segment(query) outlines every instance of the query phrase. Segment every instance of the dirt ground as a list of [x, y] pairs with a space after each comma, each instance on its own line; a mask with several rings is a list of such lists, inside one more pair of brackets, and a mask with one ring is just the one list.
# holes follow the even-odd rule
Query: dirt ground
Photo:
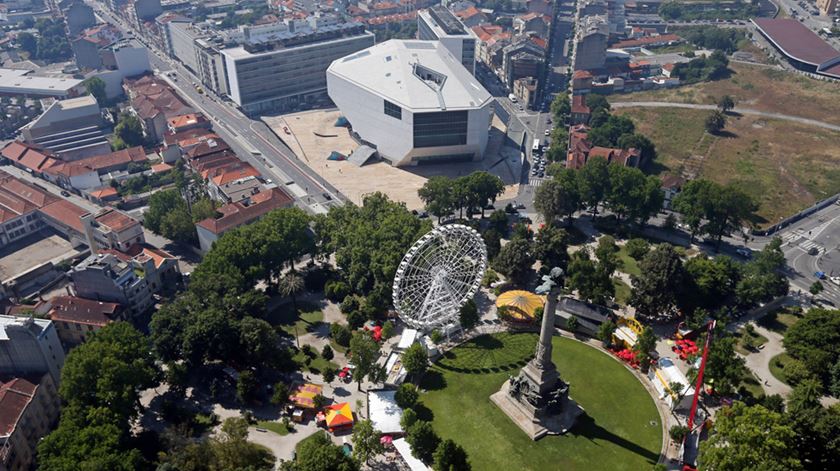
[[41, 231], [0, 249], [0, 281], [15, 277], [31, 269], [50, 261], [56, 263], [62, 259], [69, 257], [77, 253], [68, 241], [49, 231]]
[[769, 112], [781, 113], [813, 119], [833, 124], [840, 124], [840, 87], [835, 83], [813, 79], [797, 73], [789, 72], [766, 66], [737, 63], [730, 63], [731, 76], [727, 79], [684, 86], [672, 89], [609, 96], [610, 101], [662, 101], [703, 104], [714, 104], [722, 96], [728, 94], [734, 98], [738, 106]]
[[422, 209], [424, 205], [416, 193], [429, 177], [440, 175], [459, 177], [482, 169], [501, 177], [506, 185], [506, 192], [500, 199], [511, 198], [517, 195], [520, 169], [517, 152], [512, 155], [502, 145], [504, 126], [501, 122], [494, 121], [486, 156], [482, 161], [403, 168], [393, 167], [385, 162], [372, 162], [360, 167], [348, 161], [330, 161], [326, 158], [334, 151], [348, 155], [358, 146], [345, 128], [333, 126], [341, 113], [335, 109], [310, 111], [274, 117], [264, 117], [263, 121], [294, 151], [301, 161], [327, 180], [354, 203], [360, 204], [365, 194], [382, 192], [394, 200], [404, 202], [409, 209]]
[[713, 136], [705, 133], [703, 123], [709, 111], [699, 110], [656, 108], [622, 108], [615, 113], [631, 116], [638, 130], [652, 139], [656, 146], [658, 157], [652, 169], [654, 173], [683, 174], [688, 171], [721, 183], [736, 183], [759, 203], [760, 224], [767, 225], [840, 191], [840, 133], [787, 121], [772, 120], [754, 116], [729, 116], [723, 136]]

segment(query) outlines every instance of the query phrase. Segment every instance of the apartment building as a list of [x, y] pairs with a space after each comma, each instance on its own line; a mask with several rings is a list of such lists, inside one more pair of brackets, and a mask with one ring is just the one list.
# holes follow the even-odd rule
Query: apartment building
[[37, 375], [48, 374], [56, 384], [60, 381], [60, 372], [65, 359], [64, 351], [55, 327], [51, 320], [28, 317], [20, 317], [0, 315], [0, 375]]

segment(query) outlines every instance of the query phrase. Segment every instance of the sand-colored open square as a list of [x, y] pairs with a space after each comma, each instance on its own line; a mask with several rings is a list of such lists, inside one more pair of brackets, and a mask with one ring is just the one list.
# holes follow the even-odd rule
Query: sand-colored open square
[[517, 194], [521, 167], [521, 157], [518, 150], [503, 145], [505, 132], [505, 125], [495, 117], [484, 159], [480, 161], [398, 168], [383, 161], [373, 161], [361, 167], [347, 161], [333, 161], [326, 159], [334, 151], [347, 156], [358, 147], [347, 128], [334, 126], [341, 114], [337, 109], [308, 111], [280, 116], [262, 118], [272, 131], [292, 149], [302, 162], [328, 181], [353, 203], [360, 204], [364, 195], [376, 192], [382, 192], [394, 200], [404, 202], [409, 209], [422, 209], [424, 205], [416, 193], [429, 177], [441, 175], [456, 177], [466, 175], [475, 171], [484, 170], [499, 176], [505, 183], [507, 189], [500, 199], [513, 198]]

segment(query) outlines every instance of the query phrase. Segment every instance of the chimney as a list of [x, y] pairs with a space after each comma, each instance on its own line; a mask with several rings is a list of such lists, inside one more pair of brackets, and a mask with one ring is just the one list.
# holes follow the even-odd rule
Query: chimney
[[94, 230], [93, 226], [94, 216], [90, 213], [86, 213], [80, 217], [82, 222], [85, 233], [86, 238], [90, 251], [91, 255], [97, 255], [99, 248], [94, 237]]

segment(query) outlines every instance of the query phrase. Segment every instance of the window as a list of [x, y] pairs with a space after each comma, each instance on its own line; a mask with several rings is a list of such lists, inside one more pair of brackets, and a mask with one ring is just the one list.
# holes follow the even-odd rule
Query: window
[[401, 120], [401, 107], [387, 100], [384, 100], [384, 113], [389, 116]]
[[414, 147], [435, 147], [444, 146], [465, 145], [467, 141], [468, 111], [446, 111], [443, 112], [418, 113], [414, 115]]

